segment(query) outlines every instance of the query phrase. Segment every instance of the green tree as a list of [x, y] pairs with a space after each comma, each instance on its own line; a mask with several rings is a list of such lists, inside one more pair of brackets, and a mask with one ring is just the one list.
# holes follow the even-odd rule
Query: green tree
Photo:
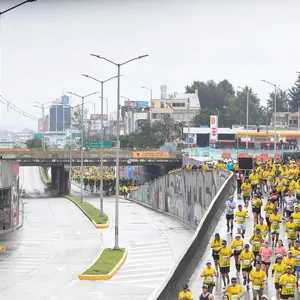
[[39, 139], [33, 138], [35, 139], [27, 140], [26, 143], [27, 148], [42, 148], [42, 141], [43, 140]]
[[[288, 111], [289, 103], [289, 98], [288, 91], [283, 91], [280, 89], [278, 89], [276, 95], [276, 108], [277, 112], [286, 112]], [[275, 93], [274, 91], [269, 94], [269, 98], [267, 101], [267, 105], [269, 108], [269, 110], [274, 111], [274, 104], [275, 96], [274, 98]]]
[[300, 107], [300, 74], [299, 74], [296, 81], [295, 81], [294, 85], [290, 88], [289, 92], [290, 102], [290, 107], [291, 111], [295, 112], [298, 111], [298, 107]]
[[213, 109], [204, 108], [199, 111], [199, 113], [194, 116], [191, 121], [191, 126], [197, 127], [204, 126], [209, 126], [210, 124], [210, 117], [211, 115], [215, 115], [215, 111], [211, 110]]

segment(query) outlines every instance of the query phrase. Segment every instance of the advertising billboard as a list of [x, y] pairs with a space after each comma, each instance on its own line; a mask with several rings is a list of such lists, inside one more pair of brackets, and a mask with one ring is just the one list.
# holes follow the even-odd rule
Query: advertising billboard
[[146, 151], [142, 152], [133, 152], [133, 158], [169, 158], [169, 152], [165, 152], [157, 151], [155, 152]]
[[65, 105], [69, 105], [69, 96], [65, 95], [64, 95], [62, 96], [61, 97], [61, 104]]
[[91, 120], [102, 120], [107, 121], [107, 119], [108, 119], [106, 114], [91, 114], [90, 119]]
[[213, 115], [211, 116], [210, 117], [210, 141], [214, 141], [218, 140], [218, 116]]
[[148, 101], [134, 101], [135, 106], [142, 107], [148, 107]]

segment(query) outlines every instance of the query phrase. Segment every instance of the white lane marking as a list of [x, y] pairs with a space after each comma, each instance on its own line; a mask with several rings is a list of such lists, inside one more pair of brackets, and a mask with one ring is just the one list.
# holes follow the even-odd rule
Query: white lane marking
[[[126, 262], [125, 261], [124, 268], [123, 266], [122, 270], [126, 268], [131, 268], [137, 266], [144, 266], [148, 265], [155, 266], [159, 266], [162, 264], [157, 264], [154, 260], [154, 262], [145, 263], [141, 262], [142, 263], [128, 262], [130, 261]], [[173, 264], [173, 260], [171, 260], [170, 263], [171, 266]]]
[[112, 281], [108, 281], [107, 284], [115, 284], [113, 283], [122, 284], [120, 283], [125, 284], [135, 283], [144, 282], [152, 282], [161, 281], [165, 278], [163, 277], [157, 277], [159, 278], [154, 278], [148, 279], [150, 278], [145, 279], [137, 280], [123, 281], [125, 280], [121, 281], [117, 280], [114, 282]]
[[16, 264], [18, 265], [3, 265], [3, 267], [8, 269], [9, 268], [35, 268], [38, 266], [34, 265], [30, 264], [32, 265], [20, 265]]
[[4, 261], [1, 263], [17, 263], [28, 262], [37, 261], [37, 262], [39, 261], [40, 262], [45, 260], [46, 259], [48, 258], [26, 258], [24, 259], [20, 258], [16, 258], [11, 261]]
[[5, 272], [20, 273], [27, 273], [31, 271], [33, 269], [19, 270], [6, 269], [2, 269], [1, 267], [0, 272]]
[[117, 276], [117, 278], [126, 279], [124, 278], [129, 278], [138, 277], [142, 278], [146, 276], [149, 277], [149, 276], [166, 274], [166, 272], [154, 272], [144, 273], [144, 272], [141, 274], [133, 274], [123, 275], [121, 274]]
[[[130, 249], [138, 251], [142, 250], [146, 250], [149, 249], [151, 251], [156, 249], [165, 248], [168, 246], [166, 245], [150, 245], [148, 246], [140, 246], [142, 247], [131, 246], [131, 248]], [[171, 249], [171, 247], [168, 248]]]
[[[159, 256], [158, 253], [155, 252], [151, 253], [147, 252], [149, 253], [143, 253], [145, 254], [141, 253], [137, 254], [129, 252], [129, 255], [127, 255], [134, 258], [137, 257], [146, 257], [157, 256], [155, 257]], [[166, 252], [162, 252], [160, 253], [167, 254]]]
[[151, 260], [157, 261], [158, 260], [164, 260], [168, 258], [170, 258], [170, 256], [162, 256], [158, 257], [143, 259], [135, 259], [134, 257], [130, 257], [130, 260], [134, 262], [150, 261]]
[[153, 249], [145, 248], [144, 247], [140, 249], [134, 249], [136, 248], [130, 249], [130, 253], [148, 252], [151, 251], [156, 252], [160, 252], [165, 251], [165, 252], [171, 248], [169, 246], [166, 246], [162, 247], [153, 247]]
[[55, 244], [55, 243], [54, 241], [50, 242], [52, 241], [23, 241], [22, 244]]
[[140, 245], [156, 244], [166, 243], [165, 240], [159, 240], [161, 241], [155, 240], [147, 240], [149, 241], [145, 240], [147, 241], [139, 241], [135, 242], [135, 244]]
[[121, 274], [121, 275], [125, 273], [138, 272], [142, 271], [155, 270], [166, 270], [166, 273], [169, 269], [169, 267], [159, 267], [155, 266], [157, 267], [143, 268], [138, 268], [136, 269], [132, 268], [128, 270], [121, 270], [120, 269], [119, 274]]
[[61, 272], [68, 266], [66, 264], [61, 267], [57, 268], [57, 271]]

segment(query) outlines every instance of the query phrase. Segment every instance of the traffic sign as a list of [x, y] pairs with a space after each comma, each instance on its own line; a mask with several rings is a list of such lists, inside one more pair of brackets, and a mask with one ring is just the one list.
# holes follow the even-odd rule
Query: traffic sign
[[74, 133], [73, 131], [72, 135], [72, 139], [73, 141], [77, 139], [75, 138], [81, 138], [81, 133], [75, 133], [77, 132]]
[[[86, 140], [84, 144], [85, 147], [92, 148], [101, 148], [101, 146], [102, 142], [100, 141], [90, 140]], [[105, 141], [104, 139], [103, 144], [103, 148], [111, 148], [112, 146], [112, 142], [110, 141]]]
[[35, 133], [34, 135], [34, 139], [38, 139], [42, 140], [43, 138], [43, 134], [41, 133]]

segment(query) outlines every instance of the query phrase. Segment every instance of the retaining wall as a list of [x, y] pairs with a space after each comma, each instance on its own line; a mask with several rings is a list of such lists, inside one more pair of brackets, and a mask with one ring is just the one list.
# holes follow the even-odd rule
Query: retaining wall
[[234, 192], [236, 187], [234, 174], [224, 170], [209, 170], [207, 171], [187, 171], [170, 174], [162, 177], [137, 190], [131, 192], [130, 197], [139, 203], [149, 206], [161, 212], [170, 214], [178, 218], [186, 223], [191, 227], [195, 229], [195, 233], [190, 243], [178, 261], [170, 271], [167, 277], [148, 299], [155, 299], [164, 300], [177, 299], [178, 293], [182, 288], [183, 284], [188, 282], [203, 255], [225, 208], [225, 202]]

